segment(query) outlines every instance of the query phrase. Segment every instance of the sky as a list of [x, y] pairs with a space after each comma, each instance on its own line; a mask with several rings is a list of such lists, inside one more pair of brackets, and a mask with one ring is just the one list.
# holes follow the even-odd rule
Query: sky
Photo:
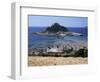
[[31, 27], [46, 27], [50, 26], [54, 23], [58, 23], [63, 26], [68, 27], [84, 27], [88, 25], [88, 18], [86, 17], [78, 17], [64, 16], [44, 16], [40, 15], [42, 16], [36, 15], [37, 16], [33, 15], [29, 15], [31, 16], [28, 16], [28, 26]]

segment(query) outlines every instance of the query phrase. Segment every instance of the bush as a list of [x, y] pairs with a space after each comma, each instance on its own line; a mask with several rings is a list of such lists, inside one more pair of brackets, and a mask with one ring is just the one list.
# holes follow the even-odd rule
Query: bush
[[85, 48], [81, 48], [83, 49], [79, 49], [75, 54], [75, 57], [88, 57], [88, 50]]

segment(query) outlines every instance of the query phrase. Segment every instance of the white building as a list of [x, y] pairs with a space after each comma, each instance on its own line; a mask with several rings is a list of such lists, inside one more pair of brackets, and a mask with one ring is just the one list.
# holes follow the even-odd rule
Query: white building
[[53, 48], [47, 48], [47, 52], [62, 52], [62, 50], [61, 49], [56, 47], [51, 47]]

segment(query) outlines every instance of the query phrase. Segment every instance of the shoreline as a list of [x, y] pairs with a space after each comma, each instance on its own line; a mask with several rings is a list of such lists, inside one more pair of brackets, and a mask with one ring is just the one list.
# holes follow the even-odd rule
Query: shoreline
[[83, 49], [82, 52], [85, 50], [89, 50], [88, 49], [87, 43], [83, 44], [85, 43], [81, 44], [83, 43], [78, 43], [74, 42], [76, 43], [68, 42], [63, 43], [59, 44], [60, 43], [56, 44], [58, 43], [50, 45], [46, 47], [37, 47], [37, 48], [33, 46], [33, 47], [28, 49], [28, 55], [31, 56], [47, 56], [45, 55], [49, 56], [53, 56], [57, 55], [58, 56], [63, 56], [61, 57], [66, 56], [70, 55], [71, 57], [71, 55], [74, 56], [76, 52], [77, 52], [82, 49]]
[[52, 36], [62, 36], [60, 37], [67, 36], [83, 36], [83, 34], [75, 32], [60, 32], [54, 33], [50, 32], [52, 33], [46, 32], [34, 32], [33, 34], [39, 35]]

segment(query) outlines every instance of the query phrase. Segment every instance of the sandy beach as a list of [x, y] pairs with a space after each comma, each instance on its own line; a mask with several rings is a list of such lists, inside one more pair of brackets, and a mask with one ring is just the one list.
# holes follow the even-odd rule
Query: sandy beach
[[87, 58], [77, 57], [49, 57], [35, 56], [28, 56], [28, 66], [48, 66], [52, 65], [50, 66], [57, 65], [67, 65], [80, 64], [88, 64], [88, 58], [86, 57]]

